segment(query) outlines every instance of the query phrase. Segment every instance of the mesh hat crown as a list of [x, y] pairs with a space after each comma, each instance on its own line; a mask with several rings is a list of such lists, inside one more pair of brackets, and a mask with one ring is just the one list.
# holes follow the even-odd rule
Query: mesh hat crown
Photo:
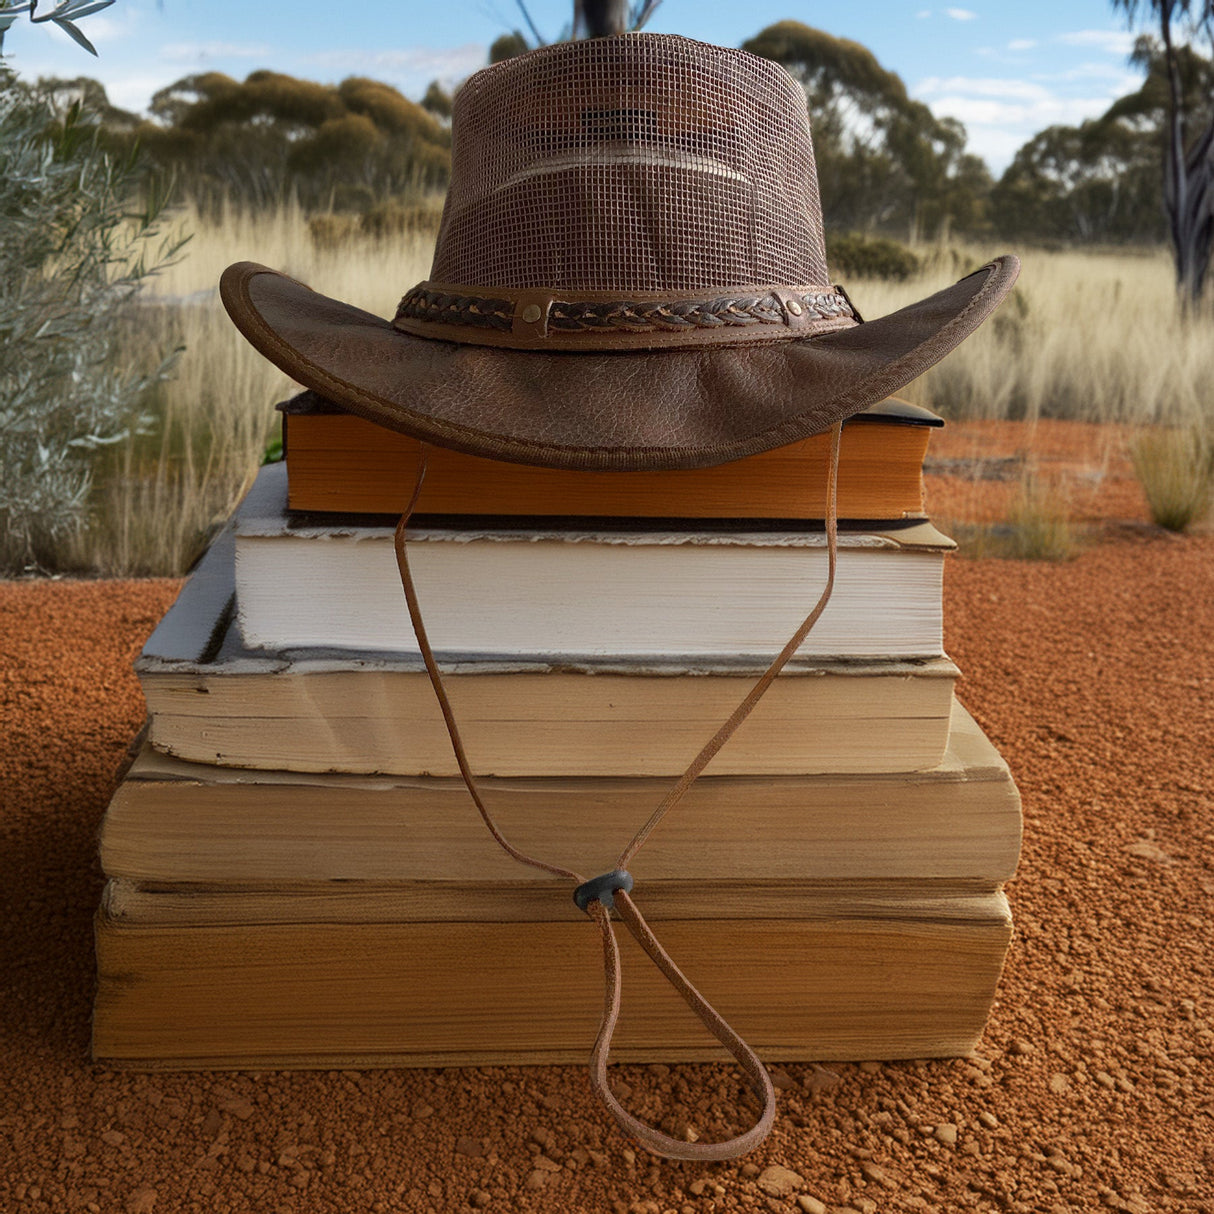
[[438, 282], [520, 289], [545, 285], [565, 291], [710, 294], [725, 288], [771, 284], [828, 284], [814, 161], [803, 91], [783, 68], [752, 55], [669, 37], [625, 37], [581, 42], [515, 59], [473, 77], [457, 96], [452, 177], [432, 273]]
[[901, 388], [973, 331], [1012, 287], [1016, 258], [1001, 258], [961, 282], [887, 317], [865, 323], [827, 272], [821, 208], [804, 91], [782, 67], [755, 56], [670, 35], [633, 34], [549, 46], [476, 73], [459, 91], [453, 115], [453, 166], [430, 279], [407, 290], [391, 322], [327, 298], [264, 267], [242, 263], [226, 271], [221, 290], [230, 314], [252, 343], [302, 384], [379, 423], [473, 454], [549, 466], [626, 469], [699, 466], [737, 458], [819, 432]]

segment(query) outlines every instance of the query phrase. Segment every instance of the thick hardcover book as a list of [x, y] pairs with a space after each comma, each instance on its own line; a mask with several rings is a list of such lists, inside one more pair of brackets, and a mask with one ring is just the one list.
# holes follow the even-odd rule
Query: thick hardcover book
[[[173, 760], [146, 745], [117, 791], [102, 822], [99, 854], [106, 875], [160, 885], [455, 880], [518, 884], [534, 880], [534, 872], [510, 859], [491, 838], [460, 779], [402, 776], [381, 778], [234, 769]], [[857, 879], [1007, 881], [1016, 869], [1021, 829], [1018, 794], [1003, 760], [967, 712], [955, 703], [947, 753], [940, 766], [918, 774], [703, 777], [640, 852], [632, 868], [638, 880], [683, 878], [821, 881]], [[568, 777], [485, 779], [481, 788], [505, 836], [524, 851], [578, 871], [603, 872], [669, 787], [669, 779]]]
[[[558, 882], [533, 882], [527, 889], [434, 881], [377, 890], [332, 883], [309, 893], [149, 891], [111, 880], [96, 919], [98, 986], [93, 1025], [93, 1056], [109, 1065], [143, 1067], [317, 1067], [584, 1062], [603, 1004], [600, 936]], [[761, 1055], [771, 1060], [912, 1058], [966, 1054], [976, 1045], [989, 1011], [1012, 929], [1007, 903], [998, 890], [943, 886], [724, 882], [638, 885], [637, 898], [662, 943], [699, 989]], [[720, 1060], [721, 1052], [623, 930], [624, 1009], [612, 1056], [619, 1060]]]
[[[250, 650], [232, 616], [231, 536], [228, 532], [214, 546], [135, 662], [150, 712], [149, 740], [156, 749], [187, 761], [274, 770], [452, 776], [458, 771], [431, 686], [418, 656], [326, 649]], [[591, 661], [438, 651], [471, 765], [479, 776], [666, 776], [679, 774], [744, 696], [763, 666], [752, 659], [624, 659]], [[824, 772], [926, 771], [944, 760], [957, 667], [945, 657], [907, 661], [794, 659], [707, 770], [714, 775], [800, 775]]]
[[[535, 468], [474, 457], [436, 447], [428, 447], [426, 477], [418, 507], [421, 512], [444, 514], [690, 518], [703, 517], [821, 519], [825, 509], [828, 438], [819, 436], [713, 468], [659, 472], [597, 473]], [[297, 510], [399, 515], [411, 496], [422, 444], [341, 410], [309, 391], [280, 405], [290, 479], [290, 506]], [[841, 443], [838, 501], [840, 518], [895, 520], [923, 514], [921, 469], [932, 429], [943, 424], [938, 415], [893, 398], [871, 407], [846, 422]]]
[[[447, 653], [493, 652], [551, 659], [708, 657], [762, 661], [778, 653], [817, 599], [828, 576], [825, 534], [800, 527], [760, 530], [730, 526], [684, 530], [615, 525], [565, 526], [447, 520], [442, 525], [421, 521], [409, 531], [409, 554], [431, 644]], [[235, 518], [237, 609], [244, 640], [252, 647], [322, 646], [416, 654], [417, 646], [404, 603], [390, 525], [299, 519], [288, 511], [284, 468], [265, 467]], [[802, 657], [931, 658], [942, 654], [942, 574], [944, 555], [954, 545], [928, 523], [893, 529], [842, 533], [832, 601], [800, 650]]]

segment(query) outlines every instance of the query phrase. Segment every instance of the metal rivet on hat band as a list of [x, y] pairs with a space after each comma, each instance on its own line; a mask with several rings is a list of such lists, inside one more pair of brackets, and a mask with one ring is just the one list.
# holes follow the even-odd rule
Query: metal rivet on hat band
[[522, 320], [528, 323], [534, 323], [539, 320], [542, 314], [541, 308], [535, 304], [529, 304], [522, 310]]
[[795, 300], [790, 300], [786, 305], [788, 312], [795, 316], [799, 316], [803, 314], [804, 309], [802, 305]]

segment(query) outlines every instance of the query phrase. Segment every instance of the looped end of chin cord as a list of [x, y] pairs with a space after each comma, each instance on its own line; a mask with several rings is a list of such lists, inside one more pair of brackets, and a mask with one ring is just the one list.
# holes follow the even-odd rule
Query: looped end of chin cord
[[[625, 866], [745, 719], [805, 639], [825, 609], [833, 590], [837, 565], [837, 480], [842, 421], [831, 428], [827, 489], [826, 531], [828, 543], [828, 579], [817, 604], [731, 715], [706, 744], [619, 857], [616, 870], [584, 882], [580, 874], [525, 854], [505, 840], [483, 799], [463, 747], [438, 666], [428, 642], [407, 558], [405, 535], [408, 522], [419, 498], [425, 467], [425, 444], [411, 501], [396, 528], [395, 542], [397, 560], [410, 619], [451, 740], [460, 773], [476, 806], [495, 841], [516, 861], [578, 883], [573, 896], [576, 904], [601, 930], [606, 981], [603, 1016], [591, 1059], [591, 1084], [619, 1126], [654, 1154], [674, 1159], [705, 1161], [737, 1158], [763, 1143], [775, 1121], [776, 1099], [770, 1076], [755, 1052], [715, 1011], [668, 956], [631, 900], [632, 878]], [[620, 918], [643, 950], [707, 1028], [733, 1056], [762, 1105], [762, 1112], [750, 1129], [723, 1143], [688, 1143], [669, 1137], [627, 1112], [611, 1092], [607, 1076], [608, 1056], [621, 1005], [620, 956], [613, 926], [613, 913]]]
[[581, 911], [588, 914], [591, 903], [598, 901], [609, 910], [614, 910], [614, 895], [618, 890], [628, 894], [633, 888], [633, 879], [630, 873], [622, 869], [616, 869], [584, 882], [573, 891], [573, 900]]
[[[602, 934], [606, 983], [603, 1018], [591, 1058], [590, 1077], [595, 1092], [621, 1128], [650, 1152], [664, 1158], [704, 1162], [738, 1158], [759, 1146], [770, 1133], [776, 1115], [776, 1096], [768, 1071], [751, 1047], [725, 1022], [684, 975], [658, 942], [622, 885], [613, 888], [608, 898], [619, 896], [614, 908], [636, 940], [705, 1026], [730, 1053], [742, 1070], [750, 1087], [764, 1107], [752, 1128], [725, 1142], [691, 1143], [670, 1137], [625, 1110], [610, 1089], [607, 1074], [608, 1056], [621, 1005], [620, 958], [609, 909], [600, 899], [588, 900], [586, 913], [598, 923]], [[627, 872], [617, 870], [580, 887], [592, 886]]]

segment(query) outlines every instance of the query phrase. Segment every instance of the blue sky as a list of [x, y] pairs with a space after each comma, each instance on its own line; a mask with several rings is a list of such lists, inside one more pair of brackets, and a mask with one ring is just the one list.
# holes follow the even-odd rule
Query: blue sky
[[[1140, 77], [1125, 61], [1133, 38], [1108, 0], [964, 0], [963, 4], [939, 5], [926, 0], [865, 0], [845, 5], [796, 0], [664, 0], [648, 29], [681, 33], [724, 45], [737, 45], [777, 19], [793, 18], [868, 45], [885, 67], [899, 73], [912, 93], [939, 114], [959, 118], [967, 127], [970, 147], [999, 173], [1022, 143], [1048, 124], [1073, 124], [1102, 112], [1113, 99], [1136, 87]], [[82, 23], [101, 54], [96, 61], [48, 26], [15, 26], [4, 43], [10, 63], [22, 76], [90, 74], [102, 80], [115, 104], [142, 111], [155, 90], [188, 74], [217, 69], [239, 78], [263, 66], [320, 82], [362, 74], [386, 80], [416, 99], [436, 76], [450, 85], [484, 64], [488, 45], [501, 33], [522, 24], [515, 0], [398, 0], [394, 3], [329, 0], [207, 0], [118, 0], [112, 8]], [[530, 0], [528, 7], [542, 33], [556, 38], [571, 12], [571, 0]]]

